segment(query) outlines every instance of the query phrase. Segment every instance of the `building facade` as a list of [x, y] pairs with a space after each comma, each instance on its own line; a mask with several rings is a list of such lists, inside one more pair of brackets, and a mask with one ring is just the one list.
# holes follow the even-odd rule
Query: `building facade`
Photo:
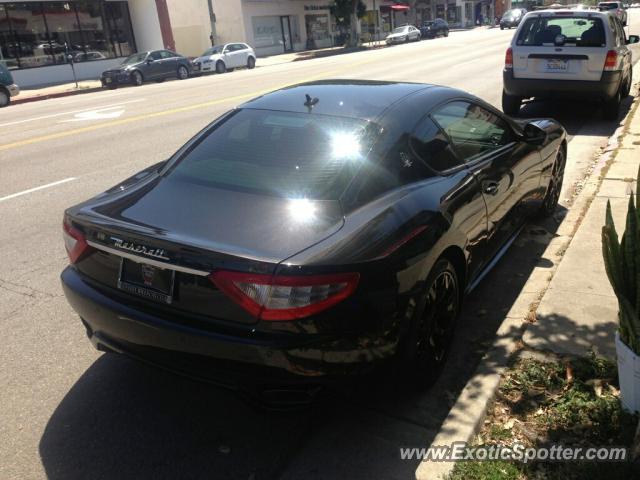
[[[15, 80], [22, 88], [71, 81], [73, 76], [68, 60], [70, 54], [74, 59], [74, 68], [78, 79], [98, 78], [101, 72], [121, 62], [123, 58], [135, 52], [165, 48], [190, 56], [199, 56], [210, 44], [243, 41], [253, 46], [259, 57], [293, 51], [341, 45], [345, 32], [332, 12], [333, 0], [30, 0], [20, 2], [0, 0], [0, 60], [12, 70]], [[366, 12], [360, 20], [362, 41], [381, 39], [395, 27], [407, 24], [419, 25], [426, 20], [443, 17], [454, 27], [469, 27], [490, 22], [492, 15], [499, 15], [512, 6], [510, 0], [363, 0]]]
[[16, 82], [24, 88], [73, 80], [73, 75], [67, 58], [70, 54], [74, 59], [74, 68], [79, 79], [98, 78], [101, 72], [122, 61], [123, 57], [139, 51], [168, 48], [187, 55], [198, 55], [210, 44], [211, 24], [207, 0], [82, 0], [62, 1], [48, 0], [19, 2], [0, 0], [0, 60], [11, 69]]

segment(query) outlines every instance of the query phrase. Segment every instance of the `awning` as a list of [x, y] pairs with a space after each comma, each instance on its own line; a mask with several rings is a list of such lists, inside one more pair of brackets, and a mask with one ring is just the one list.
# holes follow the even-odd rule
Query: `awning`
[[407, 11], [411, 8], [407, 5], [397, 4], [393, 5], [390, 8], [395, 11]]

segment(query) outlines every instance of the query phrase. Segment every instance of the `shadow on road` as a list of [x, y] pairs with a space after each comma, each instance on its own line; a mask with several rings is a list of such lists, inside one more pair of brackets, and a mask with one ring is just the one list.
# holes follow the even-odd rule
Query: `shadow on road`
[[[604, 119], [600, 104], [596, 102], [582, 101], [574, 101], [555, 99], [551, 100], [535, 100], [524, 104], [517, 118], [549, 117], [558, 120], [566, 129], [570, 140], [574, 135], [589, 136], [610, 137], [619, 126], [619, 122]], [[618, 119], [621, 121], [627, 114], [634, 100], [634, 96], [629, 96], [622, 101]]]

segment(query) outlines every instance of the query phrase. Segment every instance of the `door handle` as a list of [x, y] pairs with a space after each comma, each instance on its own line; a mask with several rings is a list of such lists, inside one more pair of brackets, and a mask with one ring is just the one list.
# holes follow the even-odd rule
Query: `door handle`
[[496, 182], [484, 182], [483, 185], [483, 192], [486, 194], [493, 195], [497, 194], [498, 190], [498, 183]]

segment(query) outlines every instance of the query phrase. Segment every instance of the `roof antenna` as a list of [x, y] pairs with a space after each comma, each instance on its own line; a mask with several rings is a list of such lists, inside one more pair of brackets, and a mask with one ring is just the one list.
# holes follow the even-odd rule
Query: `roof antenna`
[[305, 93], [306, 100], [304, 104], [304, 106], [308, 108], [308, 112], [311, 113], [313, 107], [319, 102], [319, 98], [314, 98], [312, 99], [310, 95], [306, 94]]

